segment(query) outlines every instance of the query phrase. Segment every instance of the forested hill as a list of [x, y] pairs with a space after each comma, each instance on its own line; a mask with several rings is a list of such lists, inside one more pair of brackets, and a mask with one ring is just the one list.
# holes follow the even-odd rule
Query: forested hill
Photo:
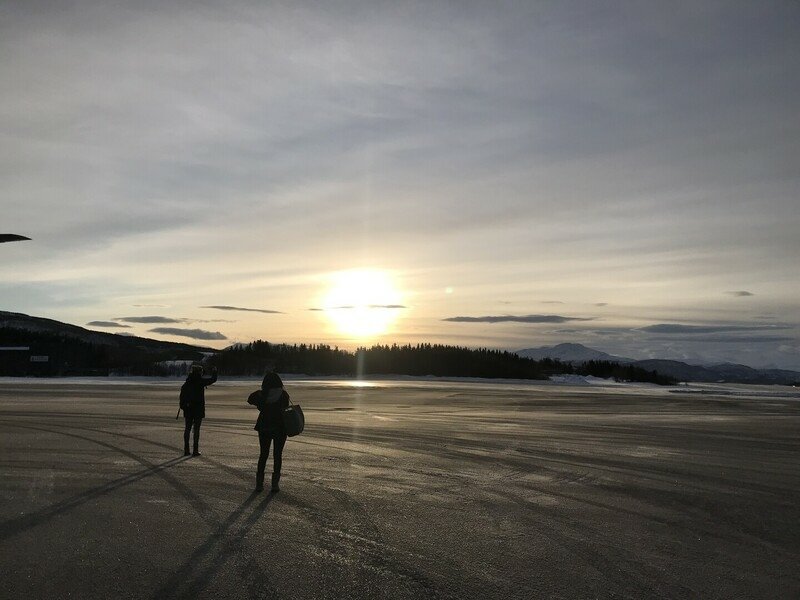
[[107, 375], [159, 375], [174, 374], [164, 362], [201, 360], [214, 350], [191, 345], [89, 330], [82, 327], [53, 320], [0, 310], [0, 376], [32, 376]]
[[258, 341], [248, 344], [238, 344], [214, 355], [208, 362], [217, 367], [222, 375], [253, 376], [262, 375], [267, 360], [275, 360], [278, 372], [317, 375], [357, 376], [362, 375], [394, 375], [528, 379], [547, 379], [550, 375], [571, 373], [624, 380], [669, 384], [676, 383], [673, 379], [660, 376], [657, 372], [606, 361], [591, 361], [577, 366], [551, 359], [533, 360], [507, 351], [488, 349], [472, 349], [453, 346], [429, 344], [405, 345], [377, 345], [352, 352], [325, 345], [286, 345]]

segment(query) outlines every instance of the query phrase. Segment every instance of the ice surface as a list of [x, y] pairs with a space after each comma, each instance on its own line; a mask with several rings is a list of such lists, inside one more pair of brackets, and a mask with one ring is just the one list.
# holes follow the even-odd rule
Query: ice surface
[[800, 536], [800, 439], [800, 404], [792, 388], [733, 386], [656, 387], [538, 382], [285, 379], [286, 387], [306, 413], [306, 431], [286, 444], [280, 494], [251, 496], [259, 441], [252, 427], [257, 413], [245, 400], [261, 379], [220, 382], [207, 390], [207, 418], [202, 425], [202, 458], [183, 459], [181, 448], [182, 422], [174, 420], [180, 380], [0, 380], [0, 598], [204, 597], [213, 598], [473, 598], [787, 598], [799, 595], [797, 540]]

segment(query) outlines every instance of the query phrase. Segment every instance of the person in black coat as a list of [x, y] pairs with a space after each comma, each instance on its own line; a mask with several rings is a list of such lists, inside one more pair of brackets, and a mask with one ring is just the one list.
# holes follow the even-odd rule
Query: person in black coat
[[259, 415], [254, 428], [258, 433], [259, 437], [260, 451], [257, 468], [255, 492], [263, 491], [264, 474], [267, 460], [269, 456], [270, 445], [274, 445], [273, 466], [271, 485], [272, 493], [279, 492], [279, 482], [281, 474], [282, 454], [287, 437], [282, 420], [282, 411], [289, 406], [289, 397], [278, 374], [274, 372], [275, 363], [268, 363], [261, 390], [250, 395], [248, 402], [259, 409]]
[[211, 385], [217, 381], [217, 369], [212, 367], [210, 376], [203, 376], [203, 365], [193, 364], [181, 390], [180, 401], [180, 406], [184, 413], [185, 422], [184, 439], [184, 455], [189, 456], [189, 440], [192, 427], [194, 428], [194, 443], [193, 456], [200, 456], [199, 445], [199, 439], [201, 423], [205, 415], [205, 387]]

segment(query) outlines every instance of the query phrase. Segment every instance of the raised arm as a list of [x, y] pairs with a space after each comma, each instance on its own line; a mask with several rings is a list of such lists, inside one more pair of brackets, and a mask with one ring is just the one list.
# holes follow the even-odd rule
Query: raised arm
[[217, 381], [218, 374], [216, 368], [214, 368], [210, 377], [203, 377], [202, 380], [204, 386], [208, 386], [211, 385]]

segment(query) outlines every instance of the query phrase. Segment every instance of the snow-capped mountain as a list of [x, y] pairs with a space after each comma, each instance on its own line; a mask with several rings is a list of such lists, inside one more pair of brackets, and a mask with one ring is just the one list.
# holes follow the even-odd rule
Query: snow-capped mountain
[[629, 363], [635, 361], [632, 359], [613, 355], [597, 350], [593, 349], [577, 343], [563, 343], [553, 346], [548, 346], [533, 348], [529, 348], [516, 351], [518, 355], [536, 360], [547, 358], [555, 359], [565, 362], [580, 363], [592, 360], [611, 361], [621, 363]]

